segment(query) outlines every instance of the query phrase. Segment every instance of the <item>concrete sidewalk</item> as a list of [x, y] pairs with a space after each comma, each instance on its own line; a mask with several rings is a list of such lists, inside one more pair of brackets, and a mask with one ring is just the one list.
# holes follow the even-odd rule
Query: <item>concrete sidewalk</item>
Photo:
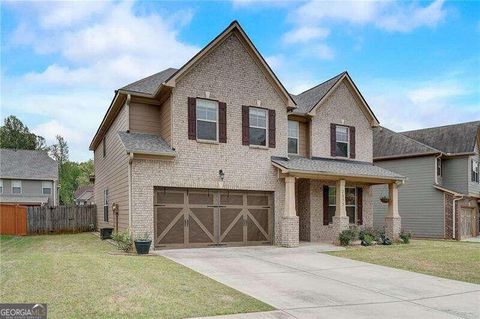
[[480, 285], [465, 283], [366, 263], [323, 254], [318, 252], [338, 248], [330, 245], [315, 245], [309, 244], [293, 249], [269, 246], [225, 248], [210, 248], [160, 251], [156, 252], [216, 280], [273, 306], [279, 310], [266, 313], [242, 314], [220, 317], [236, 319], [265, 318], [410, 318], [463, 318], [476, 319], [480, 318]]

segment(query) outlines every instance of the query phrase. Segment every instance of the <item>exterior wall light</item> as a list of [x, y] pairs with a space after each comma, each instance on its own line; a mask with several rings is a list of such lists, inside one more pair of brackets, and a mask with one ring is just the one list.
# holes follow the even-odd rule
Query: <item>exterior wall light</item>
[[222, 187], [223, 189], [224, 181], [225, 174], [222, 169], [220, 169], [219, 172], [219, 186], [221, 189]]

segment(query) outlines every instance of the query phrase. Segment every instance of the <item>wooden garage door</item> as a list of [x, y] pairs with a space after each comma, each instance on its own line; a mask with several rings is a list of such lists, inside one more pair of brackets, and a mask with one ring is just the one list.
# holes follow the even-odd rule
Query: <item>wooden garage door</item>
[[264, 192], [248, 192], [188, 189], [155, 188], [155, 247], [196, 247], [230, 245], [244, 245], [267, 244], [271, 243], [272, 225], [272, 194]]

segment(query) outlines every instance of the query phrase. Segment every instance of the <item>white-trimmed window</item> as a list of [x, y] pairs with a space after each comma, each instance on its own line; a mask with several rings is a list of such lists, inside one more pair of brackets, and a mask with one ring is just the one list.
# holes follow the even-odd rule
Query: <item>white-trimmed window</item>
[[471, 181], [474, 182], [480, 182], [479, 175], [480, 168], [479, 167], [479, 162], [476, 161], [472, 159], [471, 162]]
[[0, 194], [3, 194], [3, 181], [4, 180], [0, 179]]
[[268, 125], [267, 120], [267, 111], [268, 110], [254, 107], [249, 107], [249, 145], [267, 146], [267, 129]]
[[[345, 203], [347, 216], [349, 217], [349, 224], [355, 224], [357, 219], [357, 191], [355, 187], [345, 187]], [[328, 219], [330, 224], [333, 220], [333, 216], [335, 215], [336, 207], [336, 186], [329, 186], [328, 199]]]
[[336, 156], [343, 157], [349, 157], [349, 127], [336, 125], [336, 130], [336, 153], [335, 151]]
[[196, 135], [197, 139], [201, 140], [218, 141], [218, 101], [209, 100], [203, 99], [196, 99], [196, 128], [197, 130]]
[[45, 195], [51, 195], [52, 193], [52, 182], [50, 181], [42, 181], [42, 194]]
[[441, 177], [442, 175], [442, 160], [441, 158], [437, 158], [436, 161], [436, 172], [437, 176]]
[[288, 123], [288, 153], [291, 154], [298, 154], [299, 152], [299, 122], [297, 121], [293, 121], [289, 120]]
[[104, 222], [108, 222], [109, 220], [109, 202], [108, 193], [108, 189], [104, 189], [104, 203], [103, 207], [104, 211]]
[[12, 194], [22, 194], [22, 181], [18, 180], [12, 180], [11, 185]]

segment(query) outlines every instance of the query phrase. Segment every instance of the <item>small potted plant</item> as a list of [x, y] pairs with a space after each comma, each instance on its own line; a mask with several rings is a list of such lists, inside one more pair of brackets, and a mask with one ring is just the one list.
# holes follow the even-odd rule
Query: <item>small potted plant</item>
[[148, 254], [151, 244], [152, 241], [151, 240], [148, 232], [145, 232], [143, 236], [140, 236], [136, 238], [134, 242], [137, 254]]
[[382, 196], [381, 198], [380, 196], [380, 201], [383, 203], [387, 203], [391, 200], [386, 196]]

